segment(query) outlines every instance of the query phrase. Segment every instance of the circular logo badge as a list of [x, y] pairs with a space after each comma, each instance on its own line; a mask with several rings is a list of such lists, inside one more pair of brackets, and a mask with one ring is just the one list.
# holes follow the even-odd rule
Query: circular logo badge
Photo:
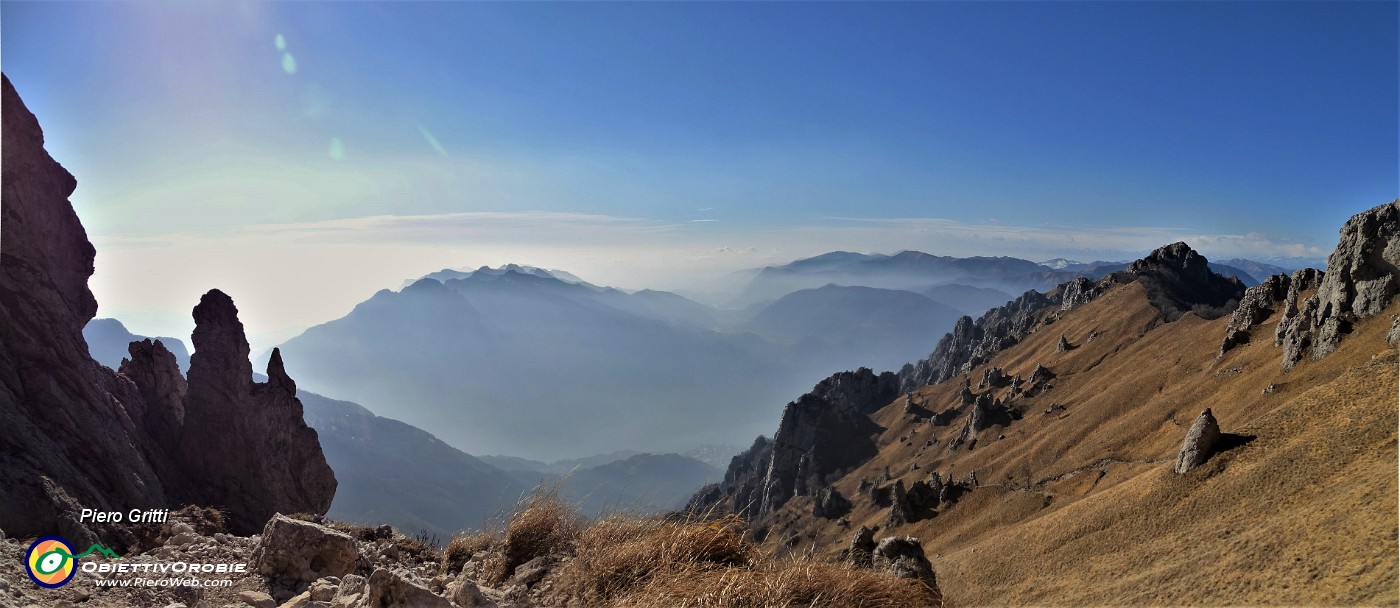
[[76, 571], [76, 566], [71, 545], [63, 538], [55, 536], [48, 536], [37, 539], [29, 548], [25, 560], [28, 573], [31, 579], [41, 587], [50, 588], [61, 587], [72, 579]]

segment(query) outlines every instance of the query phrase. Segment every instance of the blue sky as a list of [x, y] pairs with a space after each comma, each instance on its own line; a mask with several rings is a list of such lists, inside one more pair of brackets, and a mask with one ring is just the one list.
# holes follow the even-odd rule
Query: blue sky
[[2, 3], [0, 11], [0, 64], [44, 126], [51, 153], [79, 178], [75, 204], [100, 250], [94, 286], [105, 311], [163, 327], [169, 312], [181, 319], [208, 282], [233, 287], [269, 310], [249, 325], [269, 332], [326, 320], [376, 290], [437, 268], [514, 261], [569, 269], [590, 280], [634, 287], [684, 285], [690, 278], [837, 249], [1120, 259], [1181, 237], [1215, 257], [1325, 256], [1348, 215], [1396, 197], [1400, 23], [1396, 3], [450, 3]]

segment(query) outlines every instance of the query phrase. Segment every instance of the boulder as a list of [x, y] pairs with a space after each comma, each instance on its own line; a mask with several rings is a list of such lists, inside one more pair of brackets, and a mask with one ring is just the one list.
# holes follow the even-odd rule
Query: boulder
[[497, 604], [489, 599], [481, 590], [477, 584], [464, 573], [447, 585], [446, 592], [452, 603], [461, 608], [495, 608]]
[[255, 571], [270, 581], [296, 590], [324, 577], [344, 577], [354, 571], [358, 557], [358, 550], [355, 542], [349, 535], [312, 523], [289, 518], [278, 513], [267, 523], [252, 557]]
[[379, 568], [372, 573], [366, 585], [364, 597], [359, 606], [370, 608], [452, 608], [452, 603], [447, 599], [433, 593], [426, 587], [411, 580], [402, 574], [385, 568]]
[[913, 579], [924, 583], [934, 590], [938, 589], [935, 574], [919, 539], [907, 536], [903, 537], [887, 537], [879, 541], [872, 554], [872, 567], [900, 578]]
[[876, 547], [874, 536], [875, 530], [866, 526], [860, 526], [853, 535], [848, 547], [843, 553], [847, 562], [858, 567], [869, 567], [872, 563], [873, 553]]
[[253, 608], [275, 608], [277, 605], [276, 601], [268, 594], [260, 591], [243, 591], [237, 594], [238, 600], [244, 604]]
[[1056, 353], [1065, 353], [1072, 349], [1072, 346], [1065, 335], [1061, 334], [1058, 340], [1056, 348]]
[[1218, 424], [1211, 411], [1208, 407], [1196, 419], [1188, 431], [1183, 441], [1174, 470], [1177, 474], [1183, 474], [1205, 462], [1209, 457], [1214, 446], [1221, 436]]

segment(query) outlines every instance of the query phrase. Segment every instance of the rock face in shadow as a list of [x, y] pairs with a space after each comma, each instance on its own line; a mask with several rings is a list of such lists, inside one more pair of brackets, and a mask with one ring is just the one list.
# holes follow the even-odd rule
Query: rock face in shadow
[[166, 479], [160, 478], [138, 446], [150, 441], [111, 391], [135, 393], [134, 387], [99, 369], [87, 352], [81, 329], [96, 313], [96, 302], [87, 285], [96, 253], [68, 199], [77, 181], [45, 152], [40, 127], [5, 76], [3, 80], [3, 192], [0, 207], [0, 437], [0, 528], [13, 535], [61, 534], [79, 544], [94, 536], [76, 524], [75, 506], [103, 509], [150, 507], [166, 505]]
[[118, 373], [93, 361], [82, 332], [97, 310], [87, 283], [96, 254], [69, 200], [77, 181], [44, 151], [42, 131], [6, 76], [3, 81], [3, 195], [0, 216], [0, 489], [0, 530], [23, 537], [57, 533], [80, 545], [99, 539], [123, 548], [131, 535], [121, 527], [78, 523], [80, 508], [117, 511], [178, 506], [185, 503], [224, 507], [238, 531], [257, 531], [275, 510], [324, 512], [334, 492], [334, 478], [322, 457], [316, 435], [303, 424], [291, 381], [280, 370], [268, 385], [252, 385], [246, 344], [229, 300], [226, 310], [198, 321], [199, 371], [186, 384], [169, 350], [156, 341], [130, 344], [130, 358]]
[[1400, 258], [1400, 199], [1355, 215], [1341, 228], [1338, 246], [1329, 257], [1326, 271], [1318, 282], [1316, 292], [1295, 307], [1286, 308], [1277, 330], [1276, 342], [1284, 348], [1283, 368], [1290, 369], [1309, 354], [1316, 360], [1334, 351], [1356, 321], [1379, 314], [1400, 289]]
[[192, 338], [195, 349], [189, 370], [189, 389], [185, 401], [186, 420], [179, 453], [193, 475], [197, 471], [221, 482], [201, 485], [191, 495], [192, 502], [226, 508], [231, 529], [241, 532], [256, 531], [276, 512], [325, 514], [336, 491], [336, 480], [323, 455], [316, 431], [305, 424], [294, 381], [286, 374], [280, 352], [274, 349], [266, 371], [267, 383], [253, 383], [248, 344], [231, 297], [211, 289], [194, 309], [195, 328]]
[[705, 486], [689, 501], [686, 510], [691, 513], [702, 515], [714, 511], [739, 514], [749, 519], [756, 515], [762, 500], [764, 479], [769, 468], [773, 451], [773, 441], [763, 436], [758, 436], [750, 448], [732, 458], [722, 482]]
[[829, 482], [828, 478], [864, 461], [877, 452], [872, 437], [881, 430], [868, 415], [892, 401], [899, 393], [899, 381], [895, 374], [888, 372], [877, 375], [865, 367], [853, 372], [841, 372], [822, 381], [813, 390], [787, 405], [773, 440], [772, 455], [763, 485], [763, 496], [758, 513], [762, 516], [772, 512], [794, 495], [812, 496]]
[[1206, 319], [1215, 319], [1230, 313], [1236, 308], [1246, 288], [1236, 277], [1225, 278], [1211, 270], [1208, 260], [1182, 242], [1177, 242], [1154, 251], [1146, 257], [1132, 263], [1125, 273], [1143, 285], [1151, 302], [1162, 314], [1165, 321], [1174, 321], [1187, 311]]

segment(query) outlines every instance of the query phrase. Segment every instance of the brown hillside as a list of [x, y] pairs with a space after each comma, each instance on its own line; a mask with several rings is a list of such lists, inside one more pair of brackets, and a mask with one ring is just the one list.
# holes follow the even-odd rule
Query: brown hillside
[[[973, 449], [946, 447], [961, 429], [962, 416], [941, 427], [904, 413], [903, 396], [872, 416], [883, 428], [877, 457], [836, 482], [837, 489], [855, 504], [847, 526], [812, 517], [812, 499], [799, 496], [776, 513], [766, 541], [771, 545], [831, 554], [845, 546], [856, 526], [883, 526], [889, 509], [876, 506], [859, 488], [861, 480], [881, 481], [885, 469], [907, 487], [935, 471], [962, 481], [974, 470], [980, 486], [932, 516], [879, 532], [923, 538], [945, 596], [952, 605], [1395, 604], [1400, 601], [1397, 569], [1397, 357], [1384, 339], [1400, 304], [1358, 324], [1333, 355], [1281, 372], [1281, 352], [1272, 342], [1277, 313], [1254, 332], [1259, 338], [1216, 359], [1228, 317], [1208, 322], [1190, 313], [1164, 324], [1137, 282], [1113, 288], [1095, 301], [1067, 313], [968, 374], [975, 392], [987, 366], [1027, 379], [1038, 363], [1057, 375], [1043, 394], [1008, 401], [1023, 418], [982, 431]], [[1234, 445], [1183, 476], [1171, 472], [1184, 433], [1204, 407], [1210, 407]], [[957, 404], [964, 376], [914, 392], [914, 402], [935, 413]], [[1062, 333], [1075, 348], [1056, 353]], [[1055, 402], [1065, 410], [1044, 413]]]

